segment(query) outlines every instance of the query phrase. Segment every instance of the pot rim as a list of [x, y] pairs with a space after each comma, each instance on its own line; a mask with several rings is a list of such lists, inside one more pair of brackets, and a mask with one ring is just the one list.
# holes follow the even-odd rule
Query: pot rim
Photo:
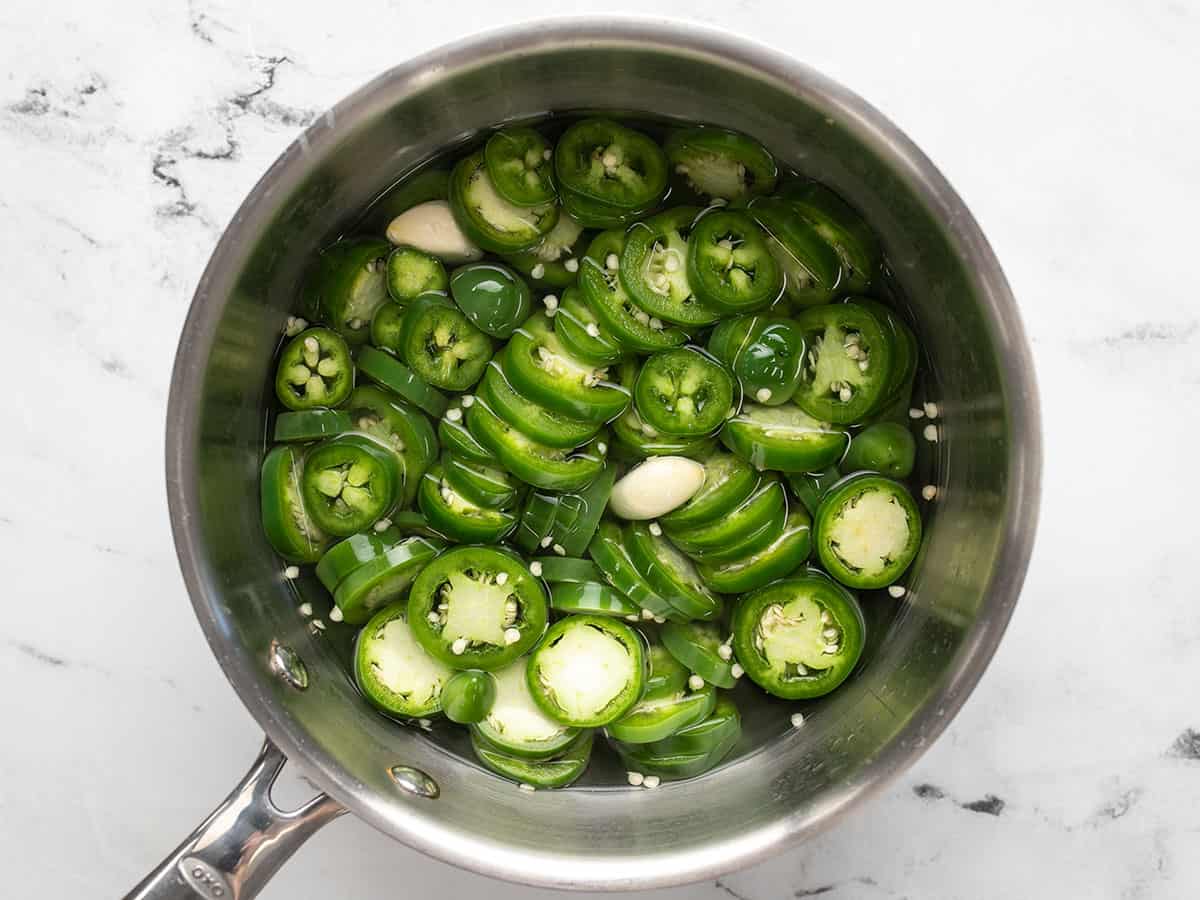
[[[981, 678], [1006, 628], [1026, 574], [1037, 523], [1042, 461], [1040, 415], [1032, 358], [1015, 301], [994, 253], [968, 209], [929, 158], [878, 110], [849, 90], [778, 50], [707, 26], [655, 17], [571, 16], [532, 20], [478, 33], [426, 52], [381, 74], [331, 108], [292, 143], [254, 186], [224, 231], [197, 286], [180, 336], [169, 393], [166, 436], [167, 495], [174, 542], [193, 608], [213, 652], [243, 704], [269, 736], [290, 757], [304, 764], [324, 791], [379, 830], [428, 855], [483, 874], [536, 886], [585, 890], [644, 889], [693, 882], [743, 868], [829, 826], [901, 775], [945, 728]], [[967, 634], [942, 683], [896, 739], [868, 765], [839, 802], [826, 806], [803, 830], [782, 821], [693, 850], [622, 860], [602, 859], [571, 866], [571, 872], [532, 871], [520, 864], [520, 853], [491, 858], [465, 839], [447, 847], [391, 818], [343, 770], [337, 759], [313, 744], [260, 687], [260, 673], [235, 647], [208, 602], [199, 519], [196, 434], [204, 382], [204, 364], [213, 345], [223, 306], [215, 292], [236, 256], [237, 232], [260, 229], [268, 219], [281, 182], [295, 181], [307, 167], [306, 152], [330, 147], [345, 130], [401, 94], [488, 58], [561, 46], [566, 42], [595, 46], [639, 46], [712, 57], [801, 94], [816, 94], [837, 113], [845, 127], [906, 175], [909, 186], [950, 231], [977, 278], [981, 308], [996, 342], [1011, 423], [1009, 515], [986, 600], [989, 609]], [[925, 713], [932, 707], [942, 712], [934, 718]]]

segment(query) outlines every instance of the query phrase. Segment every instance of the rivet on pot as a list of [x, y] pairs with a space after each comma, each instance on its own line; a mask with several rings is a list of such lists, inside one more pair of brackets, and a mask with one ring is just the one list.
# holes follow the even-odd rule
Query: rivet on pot
[[310, 682], [306, 666], [293, 648], [273, 640], [270, 646], [269, 657], [269, 664], [271, 671], [287, 684], [298, 690], [305, 690]]
[[413, 767], [397, 765], [390, 768], [388, 772], [393, 781], [399, 788], [412, 795], [428, 799], [436, 799], [440, 794], [440, 789], [436, 781], [424, 772]]

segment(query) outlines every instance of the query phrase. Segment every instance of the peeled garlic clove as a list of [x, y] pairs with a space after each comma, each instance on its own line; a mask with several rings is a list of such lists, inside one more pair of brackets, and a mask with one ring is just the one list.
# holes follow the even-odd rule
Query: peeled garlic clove
[[428, 253], [448, 263], [462, 263], [482, 259], [483, 251], [469, 240], [459, 227], [453, 216], [448, 202], [435, 199], [410, 208], [393, 219], [387, 229], [386, 235], [391, 244], [409, 246]]
[[687, 502], [703, 485], [705, 474], [704, 466], [691, 459], [675, 456], [661, 456], [648, 459], [632, 469], [614, 485], [607, 508], [621, 518], [636, 520], [653, 519], [666, 514]]

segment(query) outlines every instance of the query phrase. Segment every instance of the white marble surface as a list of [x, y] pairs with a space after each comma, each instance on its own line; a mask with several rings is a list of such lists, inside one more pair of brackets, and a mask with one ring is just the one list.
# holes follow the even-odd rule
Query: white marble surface
[[[1044, 404], [1047, 455], [1042, 525], [1024, 596], [993, 666], [945, 736], [882, 798], [812, 844], [716, 883], [653, 893], [659, 898], [1172, 898], [1200, 895], [1200, 605], [1197, 601], [1196, 447], [1200, 445], [1200, 303], [1195, 287], [1200, 141], [1200, 6], [1193, 0], [1103, 4], [1025, 0], [986, 7], [953, 3], [678, 2], [637, 4], [640, 12], [683, 13], [763, 40], [806, 60], [871, 99], [924, 147], [970, 204], [1008, 271], [1034, 345]], [[260, 734], [213, 662], [186, 601], [168, 530], [162, 473], [164, 404], [175, 342], [194, 284], [221, 228], [260, 173], [313, 115], [392, 63], [473, 30], [550, 11], [524, 0], [447, 6], [368, 0], [340, 6], [267, 0], [132, 0], [120, 3], [8, 0], [0, 7], [0, 301], [5, 382], [0, 403], [0, 560], [4, 571], [0, 625], [0, 895], [12, 898], [118, 896], [184, 835], [244, 770]], [[448, 896], [539, 897], [548, 893], [495, 883], [426, 859], [346, 817], [318, 835], [263, 894], [268, 898]], [[596, 4], [561, 2], [553, 12], [593, 12]]]

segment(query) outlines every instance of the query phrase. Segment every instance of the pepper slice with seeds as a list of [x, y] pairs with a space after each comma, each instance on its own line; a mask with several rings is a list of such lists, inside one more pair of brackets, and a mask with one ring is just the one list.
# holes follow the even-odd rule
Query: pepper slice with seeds
[[881, 258], [881, 254], [878, 238], [858, 213], [830, 189], [814, 181], [788, 183], [780, 192], [798, 214], [833, 248], [840, 258], [842, 271], [842, 288], [848, 292], [865, 291], [877, 275]]
[[584, 301], [582, 293], [576, 285], [570, 285], [564, 290], [554, 321], [554, 331], [566, 350], [578, 359], [594, 365], [605, 366], [619, 361], [626, 353], [624, 347], [617, 342], [613, 335], [604, 330], [595, 311]]
[[768, 306], [778, 300], [784, 287], [784, 274], [769, 246], [769, 237], [755, 221], [745, 213], [737, 210], [719, 210], [703, 215], [692, 229], [688, 242], [688, 279], [696, 293], [707, 306], [729, 313], [745, 312]]
[[818, 420], [835, 424], [855, 424], [867, 418], [886, 398], [891, 382], [894, 350], [890, 328], [870, 310], [853, 302], [811, 308], [801, 313], [795, 321], [804, 336], [806, 349], [801, 382], [793, 397], [795, 403], [808, 414]]
[[438, 450], [438, 441], [428, 420], [421, 412], [407, 405], [386, 389], [373, 385], [361, 385], [353, 391], [345, 404], [354, 428], [371, 436], [393, 453], [401, 464], [402, 486], [398, 506], [409, 507], [415, 498], [421, 478], [435, 458]]
[[706, 682], [722, 688], [733, 688], [737, 682], [733, 667], [732, 654], [728, 648], [722, 653], [723, 637], [721, 628], [714, 623], [690, 622], [686, 623], [669, 623], [661, 629], [660, 638], [667, 651], [682, 665]]
[[750, 197], [770, 193], [774, 188], [777, 176], [777, 166], [772, 156], [761, 144], [744, 134], [711, 126], [677, 130], [666, 139], [665, 151], [674, 171], [684, 176], [695, 190], [710, 197], [733, 201], [743, 201]]
[[696, 438], [716, 432], [734, 407], [734, 385], [731, 376], [723, 366], [697, 349], [685, 347], [655, 354], [644, 363], [637, 377], [633, 391], [637, 410], [641, 419], [655, 430], [673, 437]]
[[830, 302], [839, 286], [842, 272], [838, 255], [822, 238], [813, 226], [799, 216], [789, 203], [772, 197], [760, 197], [753, 200], [746, 210], [769, 235], [768, 246], [784, 274], [784, 289], [786, 297], [796, 306], [809, 307]]
[[[444, 292], [450, 287], [450, 281], [443, 263], [436, 257], [419, 249], [407, 246], [400, 246], [392, 250], [386, 261], [386, 281], [389, 297], [402, 307], [423, 294], [430, 292]], [[372, 330], [373, 341], [376, 336]]]
[[353, 344], [360, 344], [368, 340], [371, 321], [377, 310], [388, 298], [386, 279], [387, 258], [392, 245], [385, 240], [360, 237], [339, 241], [319, 253], [303, 288], [303, 307], [309, 318], [322, 320]]
[[770, 694], [789, 700], [814, 698], [829, 693], [849, 676], [861, 656], [865, 638], [865, 622], [857, 601], [852, 594], [822, 573], [811, 570], [797, 576], [778, 581], [745, 596], [736, 608], [733, 618], [733, 646], [737, 660], [751, 679]]
[[336, 536], [348, 536], [368, 527], [392, 510], [401, 494], [403, 475], [398, 461], [391, 451], [371, 438], [360, 434], [344, 434], [321, 443], [311, 450], [305, 459], [301, 485], [306, 508], [314, 523], [322, 530]]
[[530, 399], [562, 415], [598, 425], [609, 421], [622, 413], [630, 403], [630, 395], [626, 389], [607, 380], [609, 374], [606, 367], [591, 365], [568, 352], [554, 332], [551, 318], [543, 313], [535, 313], [514, 334], [505, 352], [504, 371], [514, 389]]
[[416, 375], [438, 388], [453, 391], [465, 391], [479, 380], [493, 351], [493, 342], [454, 304], [441, 294], [426, 294], [413, 301], [405, 315], [399, 343], [400, 354]]
[[666, 190], [668, 178], [667, 159], [661, 148], [646, 135], [608, 119], [592, 118], [573, 124], [558, 140], [554, 153], [555, 174], [560, 188], [568, 197], [573, 196], [590, 203], [580, 204], [585, 208], [599, 207], [609, 209], [613, 215], [642, 213], [658, 202]]
[[579, 286], [586, 301], [595, 315], [600, 329], [604, 333], [611, 333], [612, 337], [628, 351], [651, 353], [682, 345], [687, 339], [687, 335], [679, 329], [663, 323], [635, 304], [624, 287], [619, 274], [621, 257], [626, 243], [625, 233], [619, 229], [600, 233], [589, 246], [579, 271]]
[[620, 258], [619, 275], [622, 285], [635, 305], [651, 317], [688, 328], [712, 324], [720, 319], [720, 313], [697, 296], [688, 276], [689, 236], [701, 211], [694, 207], [677, 207], [630, 226]]
[[505, 262], [531, 282], [532, 286], [540, 290], [562, 289], [574, 282], [580, 269], [580, 261], [587, 246], [587, 238], [582, 224], [564, 209], [554, 227], [540, 243], [529, 249], [518, 253], [501, 255]]
[[488, 139], [484, 152], [484, 160], [488, 175], [497, 192], [509, 202], [519, 206], [536, 206], [554, 201], [557, 197], [554, 182], [551, 144], [533, 128], [515, 127], [499, 130]]
[[498, 547], [469, 546], [456, 548], [442, 554], [422, 571], [411, 587], [408, 603], [408, 618], [417, 640], [431, 656], [454, 669], [497, 670], [521, 656], [536, 643], [546, 629], [548, 605], [544, 587], [516, 554]]
[[302, 332], [285, 345], [280, 355], [275, 378], [276, 395], [282, 404], [292, 411], [338, 406], [350, 395], [354, 381], [354, 369], [347, 344], [341, 336], [327, 328], [316, 327]]
[[606, 456], [599, 448], [606, 447], [605, 432], [601, 432], [588, 444], [576, 450], [566, 450], [547, 446], [530, 438], [498, 415], [481, 398], [468, 410], [467, 419], [469, 431], [479, 443], [493, 453], [497, 461], [509, 472], [526, 483], [543, 489], [561, 491], [578, 490], [592, 483], [603, 470]]

